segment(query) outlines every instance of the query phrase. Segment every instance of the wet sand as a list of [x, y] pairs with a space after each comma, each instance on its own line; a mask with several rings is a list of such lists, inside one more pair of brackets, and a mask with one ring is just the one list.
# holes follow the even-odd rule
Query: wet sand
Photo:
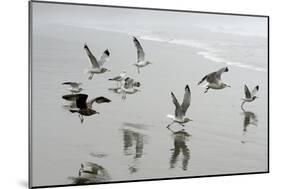
[[[52, 27], [52, 30], [34, 35], [33, 42], [33, 119], [32, 123], [33, 157], [33, 185], [57, 185], [74, 183], [69, 177], [77, 177], [81, 162], [93, 162], [103, 167], [108, 172], [109, 177], [101, 181], [115, 181], [207, 175], [259, 172], [267, 171], [267, 73], [231, 66], [229, 66], [229, 72], [223, 74], [222, 79], [232, 87], [218, 91], [210, 90], [206, 95], [203, 88], [197, 86], [197, 82], [206, 74], [225, 66], [225, 64], [213, 62], [197, 54], [198, 49], [179, 45], [146, 40], [140, 40], [148, 58], [153, 64], [141, 69], [141, 74], [137, 74], [136, 68], [132, 65], [136, 60], [136, 51], [130, 35], [68, 26], [48, 26], [44, 29]], [[66, 81], [78, 81], [83, 83], [84, 92], [91, 97], [104, 96], [112, 100], [110, 104], [95, 105], [94, 108], [102, 114], [86, 118], [82, 125], [77, 114], [72, 114], [61, 107], [66, 103], [60, 96], [69, 93], [61, 83]], [[195, 121], [186, 124], [185, 128], [175, 124], [169, 130], [165, 127], [171, 122], [165, 115], [174, 113], [174, 106], [171, 99], [170, 91], [174, 92], [177, 98], [181, 101], [186, 83], [191, 87], [191, 105], [187, 112], [187, 116]], [[127, 70], [128, 75], [141, 82], [141, 92], [132, 95], [128, 95], [126, 100], [121, 100], [121, 96], [111, 92], [107, 89], [115, 85], [107, 79], [117, 75], [123, 70]], [[85, 68], [89, 68], [89, 61], [82, 47], [85, 42], [98, 58], [107, 47], [111, 53], [110, 60], [104, 65], [112, 72], [94, 76], [93, 80], [87, 80], [88, 76], [83, 73]], [[246, 110], [253, 113], [245, 113], [240, 109], [241, 99], [244, 94], [244, 83], [252, 89], [255, 85], [260, 84], [259, 98], [255, 102], [245, 105]], [[247, 124], [247, 120], [253, 114], [257, 117], [256, 126]]]

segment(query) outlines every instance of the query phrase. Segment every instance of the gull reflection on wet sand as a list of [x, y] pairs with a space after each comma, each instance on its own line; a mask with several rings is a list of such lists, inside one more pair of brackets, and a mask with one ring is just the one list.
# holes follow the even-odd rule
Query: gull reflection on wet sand
[[246, 137], [247, 137], [246, 135], [248, 131], [249, 126], [252, 125], [257, 126], [258, 120], [256, 114], [250, 111], [247, 111], [243, 109], [242, 108], [243, 112], [242, 114], [244, 115], [243, 126], [243, 138], [241, 142], [244, 143], [246, 143]]
[[88, 184], [92, 183], [105, 182], [110, 180], [110, 177], [107, 171], [101, 166], [95, 163], [89, 162], [84, 162], [86, 163], [81, 163], [80, 168], [78, 172], [78, 176], [76, 177], [69, 177], [70, 180], [72, 180], [72, 184]]
[[139, 167], [138, 169], [139, 160], [143, 155], [144, 144], [145, 138], [146, 136], [136, 130], [141, 129], [146, 126], [141, 124], [127, 123], [122, 124], [125, 126], [126, 126], [123, 130], [123, 151], [125, 156], [133, 156], [133, 160], [131, 164], [129, 166], [129, 171], [130, 173], [134, 173], [138, 171]]
[[186, 143], [191, 135], [188, 133], [183, 129], [179, 131], [176, 131], [176, 132], [170, 129], [168, 129], [172, 132], [174, 140], [174, 148], [170, 150], [172, 151], [170, 161], [170, 167], [171, 169], [175, 168], [176, 164], [178, 161], [178, 159], [181, 152], [183, 156], [182, 159], [182, 170], [187, 170], [188, 165], [190, 157], [190, 151]]

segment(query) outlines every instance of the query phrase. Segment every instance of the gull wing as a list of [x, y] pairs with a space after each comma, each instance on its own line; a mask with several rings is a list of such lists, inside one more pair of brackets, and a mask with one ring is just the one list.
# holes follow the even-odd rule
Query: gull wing
[[110, 81], [121, 80], [123, 78], [120, 76], [116, 76], [114, 77], [109, 79]]
[[245, 97], [247, 98], [251, 98], [251, 94], [247, 86], [245, 85], [244, 84]]
[[207, 75], [207, 78], [206, 78], [209, 83], [216, 83], [220, 82], [222, 73], [224, 72], [228, 72], [229, 69], [227, 67], [223, 67], [225, 68], [222, 68], [219, 70], [215, 72], [213, 72]]
[[223, 67], [225, 68], [222, 68], [216, 72], [216, 76], [218, 80], [221, 80], [221, 76], [223, 72], [228, 72], [229, 71], [228, 67]]
[[106, 49], [101, 56], [100, 61], [99, 59], [98, 63], [101, 68], [105, 62], [108, 61], [110, 54], [109, 50], [107, 49]]
[[172, 99], [175, 106], [175, 117], [178, 117], [181, 113], [181, 107], [178, 101], [172, 91], [171, 93]]
[[61, 84], [65, 85], [69, 85], [73, 88], [78, 88], [81, 84], [82, 83], [72, 82], [65, 82]]
[[144, 61], [145, 57], [145, 54], [143, 49], [140, 43], [135, 36], [134, 38], [133, 36], [133, 41], [135, 45], [135, 46], [137, 49], [137, 56], [138, 62]]
[[187, 110], [190, 105], [191, 99], [191, 93], [190, 89], [188, 85], [186, 85], [185, 90], [185, 92], [182, 104], [181, 105], [181, 110], [184, 115], [185, 115], [185, 114]]
[[252, 96], [256, 96], [255, 95], [258, 91], [259, 90], [259, 86], [257, 85], [252, 91]]
[[91, 64], [93, 68], [100, 68], [100, 66], [97, 60], [93, 54], [91, 52], [86, 43], [84, 46], [84, 48], [90, 60]]
[[111, 100], [105, 97], [101, 96], [99, 97], [98, 97], [91, 99], [88, 103], [87, 101], [87, 106], [88, 108], [92, 108], [92, 104], [95, 102], [99, 104], [102, 103], [107, 103], [111, 102]]
[[87, 103], [86, 103], [88, 96], [87, 94], [77, 94], [76, 104], [79, 109], [83, 109], [87, 108]]
[[62, 98], [68, 101], [75, 101], [79, 98], [78, 94], [69, 94], [67, 95], [63, 95]]
[[206, 78], [207, 82], [212, 83], [217, 83], [221, 80], [219, 78], [218, 80], [217, 73], [218, 72], [213, 72], [209, 74], [206, 76]]

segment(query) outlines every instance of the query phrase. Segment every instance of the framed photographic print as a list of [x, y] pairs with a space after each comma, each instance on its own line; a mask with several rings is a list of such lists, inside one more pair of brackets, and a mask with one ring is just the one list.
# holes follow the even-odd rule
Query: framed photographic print
[[29, 169], [29, 184], [31, 188], [140, 181], [263, 173], [269, 173], [269, 16], [257, 15], [157, 9], [38, 1], [29, 1], [29, 8]]

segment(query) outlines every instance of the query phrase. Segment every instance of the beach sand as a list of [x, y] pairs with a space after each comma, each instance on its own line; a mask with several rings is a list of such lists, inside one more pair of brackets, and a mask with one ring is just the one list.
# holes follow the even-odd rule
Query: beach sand
[[[141, 74], [137, 74], [137, 70], [132, 64], [136, 62], [136, 50], [132, 41], [132, 36], [122, 33], [58, 25], [47, 25], [39, 31], [35, 29], [33, 39], [33, 51], [32, 70], [33, 74], [32, 91], [33, 112], [32, 129], [32, 186], [72, 184], [70, 177], [77, 177], [81, 162], [94, 162], [105, 168], [111, 177], [106, 181], [123, 181], [145, 179], [243, 173], [264, 172], [268, 170], [267, 105], [267, 73], [228, 65], [229, 72], [223, 74], [221, 79], [232, 87], [221, 90], [210, 90], [204, 95], [204, 88], [197, 86], [198, 81], [205, 75], [226, 66], [226, 64], [211, 61], [197, 54], [200, 49], [175, 44], [139, 39], [146, 53], [146, 58], [154, 64], [141, 69]], [[105, 96], [113, 101], [108, 104], [93, 105], [100, 114], [85, 118], [85, 122], [81, 124], [77, 114], [73, 114], [62, 108], [66, 102], [60, 97], [68, 92], [65, 87], [60, 84], [66, 81], [75, 81], [83, 83], [84, 92], [90, 97]], [[186, 83], [191, 87], [191, 104], [186, 115], [193, 120], [183, 128], [175, 123], [169, 131], [166, 127], [171, 121], [165, 115], [174, 113], [174, 107], [170, 94], [172, 90], [180, 102], [182, 100]], [[122, 70], [126, 70], [128, 75], [141, 82], [141, 92], [132, 95], [128, 95], [126, 100], [122, 100], [120, 95], [112, 93], [107, 89], [117, 85], [107, 79], [119, 74]], [[82, 46], [86, 42], [95, 56], [100, 57], [102, 53], [107, 47], [111, 53], [110, 59], [104, 66], [112, 71], [99, 75], [95, 75], [91, 81], [83, 71], [90, 66], [88, 58]], [[244, 105], [246, 110], [254, 113], [257, 118], [257, 126], [251, 125], [244, 128], [244, 120], [247, 115], [240, 109], [241, 99], [244, 94], [244, 83], [251, 88], [260, 84], [259, 98], [252, 103]], [[191, 136], [187, 136], [184, 132], [175, 132], [183, 130]]]

